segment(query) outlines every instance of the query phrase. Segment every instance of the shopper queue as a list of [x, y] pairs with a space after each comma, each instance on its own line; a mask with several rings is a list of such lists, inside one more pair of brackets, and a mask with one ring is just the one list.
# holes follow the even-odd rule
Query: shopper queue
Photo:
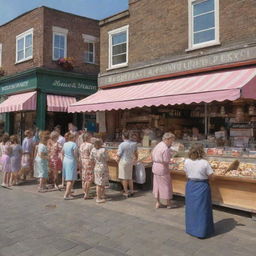
[[[78, 133], [71, 123], [68, 131], [63, 137], [60, 133], [60, 127], [58, 126], [52, 131], [37, 131], [33, 134], [31, 130], [25, 130], [25, 137], [20, 145], [18, 136], [5, 134], [1, 137], [0, 150], [1, 155], [2, 187], [8, 187], [20, 184], [28, 175], [39, 179], [39, 183], [38, 192], [45, 192], [50, 188], [61, 189], [65, 188], [64, 199], [69, 200], [73, 199], [73, 185], [77, 179], [78, 171], [81, 178], [84, 195], [84, 199], [91, 199], [90, 188], [93, 182], [96, 186], [96, 203], [102, 203], [106, 202], [105, 189], [109, 182], [108, 167], [108, 155], [101, 138], [95, 138], [91, 133], [83, 131]], [[195, 144], [189, 151], [189, 157], [185, 162], [184, 168], [188, 179], [185, 196], [186, 200], [186, 232], [194, 236], [202, 238], [209, 236], [214, 232], [210, 187], [208, 181], [213, 172], [208, 162], [204, 158], [204, 150], [203, 146], [199, 144]], [[176, 138], [173, 133], [165, 133], [162, 138], [162, 141], [156, 145], [152, 152], [153, 168], [152, 166], [153, 178], [153, 193], [156, 199], [156, 208], [166, 207], [167, 208], [174, 208], [178, 206], [172, 201], [173, 194], [172, 189], [171, 178], [169, 168], [169, 163], [172, 156], [172, 144]], [[134, 134], [130, 134], [124, 130], [122, 135], [123, 141], [119, 146], [116, 157], [118, 164], [119, 174], [118, 176], [122, 183], [123, 187], [123, 195], [128, 198], [134, 194], [132, 174], [134, 165], [138, 159], [137, 144], [134, 138]], [[59, 182], [59, 173], [63, 179]], [[165, 204], [161, 203], [165, 200]]]

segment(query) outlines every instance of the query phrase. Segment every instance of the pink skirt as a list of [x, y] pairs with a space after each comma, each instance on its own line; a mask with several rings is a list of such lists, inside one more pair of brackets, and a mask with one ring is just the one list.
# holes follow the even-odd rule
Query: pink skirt
[[3, 154], [1, 158], [2, 170], [2, 172], [11, 172], [11, 161], [10, 156], [9, 156], [5, 154]]
[[155, 175], [154, 173], [153, 186], [153, 193], [156, 199], [159, 196], [160, 199], [165, 199], [167, 200], [172, 199], [173, 195], [173, 192], [172, 187], [170, 174], [166, 175]]

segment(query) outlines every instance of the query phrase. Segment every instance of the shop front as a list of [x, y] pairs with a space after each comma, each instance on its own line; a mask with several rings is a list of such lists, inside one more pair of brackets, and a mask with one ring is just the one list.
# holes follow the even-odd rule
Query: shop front
[[84, 121], [82, 115], [71, 114], [67, 112], [68, 106], [80, 99], [90, 95], [97, 91], [97, 78], [75, 73], [56, 71], [40, 68], [35, 68], [24, 72], [0, 79], [0, 95], [6, 99], [0, 104], [0, 113], [5, 113], [5, 130], [11, 134], [14, 133], [22, 134], [24, 130], [37, 127], [42, 130], [47, 129], [51, 130], [54, 126], [58, 124], [62, 126], [63, 132], [67, 129], [68, 122], [74, 122], [80, 129]]
[[121, 140], [121, 133], [123, 129], [130, 130], [132, 134], [136, 134], [139, 142], [139, 161], [149, 168], [152, 163], [150, 153], [155, 144], [159, 141], [164, 132], [171, 131], [175, 134], [177, 139], [174, 147], [177, 151], [170, 163], [171, 175], [173, 179], [173, 188], [175, 193], [184, 195], [186, 179], [183, 169], [184, 160], [191, 145], [197, 142], [204, 144], [207, 156], [215, 172], [212, 188], [213, 203], [244, 210], [256, 213], [256, 132], [256, 66], [247, 66], [223, 70], [152, 81], [138, 84], [133, 84], [115, 88], [103, 89], [88, 97], [71, 105], [68, 111], [72, 113], [87, 112], [100, 112], [106, 114], [106, 143], [109, 149], [109, 154], [112, 159], [109, 164], [110, 170], [110, 176], [112, 180], [117, 180], [117, 166], [114, 160], [117, 148]]

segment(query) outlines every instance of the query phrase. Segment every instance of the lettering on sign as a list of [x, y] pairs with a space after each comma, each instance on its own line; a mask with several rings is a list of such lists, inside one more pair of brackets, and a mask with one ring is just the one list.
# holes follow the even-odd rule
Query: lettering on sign
[[54, 81], [52, 85], [57, 87], [66, 88], [80, 89], [91, 90], [97, 90], [97, 87], [94, 85], [89, 85], [84, 83], [68, 82], [63, 82], [59, 80], [54, 80]]
[[167, 62], [169, 63], [159, 63], [151, 66], [138, 68], [135, 70], [130, 70], [115, 74], [103, 74], [99, 79], [99, 85], [101, 86], [110, 84], [114, 84], [124, 82], [147, 78], [169, 74], [198, 69], [208, 67], [226, 64], [255, 59], [256, 57], [256, 47], [249, 47], [251, 48], [246, 48], [211, 54], [204, 56], [199, 56], [188, 59], [183, 59]]
[[24, 88], [29, 86], [29, 81], [22, 81], [24, 82], [20, 82], [8, 85], [1, 87], [1, 91], [4, 92], [11, 90], [14, 90], [20, 88]]

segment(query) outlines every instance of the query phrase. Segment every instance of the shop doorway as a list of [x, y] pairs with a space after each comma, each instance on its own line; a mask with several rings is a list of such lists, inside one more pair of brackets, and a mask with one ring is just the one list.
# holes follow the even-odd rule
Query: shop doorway
[[47, 130], [52, 131], [56, 125], [60, 125], [61, 127], [61, 133], [62, 135], [66, 132], [68, 131], [68, 123], [74, 123], [74, 114], [70, 113], [62, 112], [47, 112], [46, 124], [46, 128]]

